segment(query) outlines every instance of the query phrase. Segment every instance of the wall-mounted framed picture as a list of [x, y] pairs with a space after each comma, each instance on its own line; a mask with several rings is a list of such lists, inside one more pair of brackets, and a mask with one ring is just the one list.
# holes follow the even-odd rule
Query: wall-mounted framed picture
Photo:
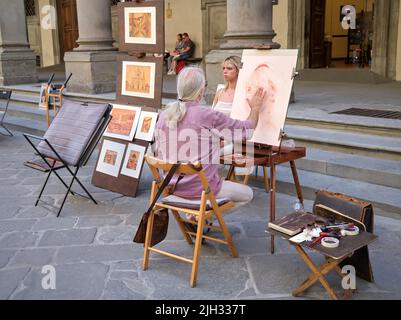
[[123, 2], [118, 4], [119, 30], [119, 50], [127, 52], [141, 52], [164, 53], [164, 0], [155, 0], [151, 1], [144, 1], [139, 3], [135, 2]]
[[151, 142], [153, 140], [154, 134], [155, 129], [158, 116], [158, 113], [152, 112], [143, 111], [140, 116], [138, 124], [138, 126], [135, 137], [137, 139], [143, 140]]
[[158, 57], [148, 56], [139, 59], [133, 56], [125, 55], [118, 55], [117, 60], [118, 67], [117, 74], [117, 101], [133, 105], [144, 105], [158, 109], [161, 107], [162, 91], [162, 76], [155, 76], [160, 74], [162, 74], [163, 62], [163, 57]]
[[123, 144], [108, 140], [105, 139], [102, 146], [96, 169], [96, 171], [103, 173], [110, 176], [117, 177], [119, 176], [119, 174], [126, 147], [125, 144]]
[[133, 141], [138, 124], [139, 118], [140, 118], [141, 108], [139, 107], [130, 106], [117, 104], [113, 104], [113, 108], [111, 114], [112, 118], [109, 124], [104, 133], [104, 136], [116, 138], [129, 141]]
[[121, 174], [127, 176], [137, 179], [138, 179], [142, 168], [144, 157], [146, 151], [146, 147], [134, 144], [129, 144], [127, 148], [127, 150], [121, 171]]

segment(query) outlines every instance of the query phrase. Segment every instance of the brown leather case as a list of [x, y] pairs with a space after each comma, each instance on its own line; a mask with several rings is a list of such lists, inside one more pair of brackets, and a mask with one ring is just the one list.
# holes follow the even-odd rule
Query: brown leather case
[[[337, 193], [321, 190], [316, 193], [316, 197], [313, 208], [313, 213], [317, 215], [341, 221], [349, 222], [353, 223], [366, 232], [373, 233], [374, 225], [374, 213], [372, 204], [361, 200]], [[374, 281], [369, 255], [368, 247], [366, 246], [354, 252], [353, 256], [344, 260], [340, 266], [349, 265], [355, 266], [357, 276], [370, 282]]]

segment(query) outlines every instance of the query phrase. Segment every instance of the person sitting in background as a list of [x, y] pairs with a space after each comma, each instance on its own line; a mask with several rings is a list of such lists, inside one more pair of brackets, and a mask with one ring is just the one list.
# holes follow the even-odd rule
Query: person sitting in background
[[183, 33], [183, 48], [179, 50], [180, 54], [176, 56], [172, 59], [172, 62], [168, 72], [168, 75], [175, 75], [176, 73], [176, 68], [178, 61], [184, 60], [188, 59], [192, 57], [195, 51], [195, 45], [193, 41], [189, 37], [188, 33]]
[[167, 65], [169, 71], [174, 57], [178, 56], [180, 54], [180, 50], [182, 50], [184, 45], [183, 36], [180, 32], [178, 35], [177, 33], [177, 40], [176, 42], [174, 51], [169, 52], [169, 54], [167, 60]]

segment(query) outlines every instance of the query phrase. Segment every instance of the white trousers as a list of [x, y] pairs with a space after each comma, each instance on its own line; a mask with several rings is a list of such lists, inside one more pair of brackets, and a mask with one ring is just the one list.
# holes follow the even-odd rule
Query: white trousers
[[220, 191], [216, 196], [217, 200], [218, 199], [226, 198], [234, 202], [245, 203], [250, 202], [253, 198], [253, 191], [251, 187], [242, 184], [224, 180]]

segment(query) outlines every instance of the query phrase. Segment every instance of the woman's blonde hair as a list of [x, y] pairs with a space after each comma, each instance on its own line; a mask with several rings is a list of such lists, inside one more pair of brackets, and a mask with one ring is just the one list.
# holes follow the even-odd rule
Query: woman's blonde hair
[[187, 110], [186, 105], [187, 102], [196, 101], [198, 99], [205, 87], [206, 82], [204, 73], [202, 69], [198, 67], [185, 67], [179, 74], [177, 80], [177, 86], [178, 100], [174, 102], [168, 104], [166, 110], [167, 113], [166, 118], [166, 124], [168, 128], [173, 129], [177, 128], [177, 123], [183, 119], [185, 115]]
[[[237, 56], [229, 56], [223, 61], [222, 65], [223, 67], [226, 62], [232, 64], [237, 70], [238, 72], [238, 74], [241, 67], [241, 58]], [[226, 82], [225, 86], [225, 90], [228, 89], [228, 82]]]

